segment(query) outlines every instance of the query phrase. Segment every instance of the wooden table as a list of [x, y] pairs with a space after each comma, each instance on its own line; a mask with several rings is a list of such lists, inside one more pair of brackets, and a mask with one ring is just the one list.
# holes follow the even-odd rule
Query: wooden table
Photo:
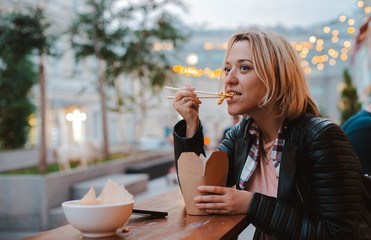
[[[126, 227], [131, 231], [124, 233], [120, 233], [116, 236], [101, 238], [107, 240], [113, 239], [136, 240], [171, 240], [184, 239], [193, 240], [232, 239], [237, 237], [249, 224], [246, 215], [218, 215], [196, 216], [186, 215], [185, 206], [183, 198], [179, 189], [176, 189], [164, 194], [136, 203], [134, 208], [158, 211], [167, 211], [169, 215], [165, 218], [152, 218], [140, 215], [132, 215]], [[26, 238], [28, 240], [71, 240], [88, 239], [82, 237], [81, 233], [70, 225], [67, 225]]]

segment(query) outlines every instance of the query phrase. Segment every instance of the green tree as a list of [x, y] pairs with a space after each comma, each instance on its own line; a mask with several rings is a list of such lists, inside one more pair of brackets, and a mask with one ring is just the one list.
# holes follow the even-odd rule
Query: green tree
[[14, 149], [23, 147], [27, 140], [27, 138], [30, 128], [30, 126], [27, 120], [31, 113], [34, 113], [35, 107], [29, 99], [29, 93], [34, 84], [37, 82], [37, 75], [34, 70], [34, 64], [26, 57], [20, 59], [11, 52], [3, 50], [1, 55], [0, 82], [0, 148], [5, 149]]
[[72, 46], [75, 51], [76, 60], [80, 60], [83, 58], [90, 56], [94, 56], [97, 62], [98, 88], [100, 99], [102, 121], [103, 141], [103, 157], [108, 160], [109, 156], [109, 149], [107, 123], [107, 112], [105, 91], [106, 81], [106, 66], [107, 62], [112, 62], [112, 59], [116, 59], [116, 51], [122, 38], [126, 35], [127, 28], [118, 27], [114, 30], [114, 25], [117, 24], [121, 25], [121, 21], [115, 22], [118, 20], [125, 18], [130, 18], [131, 14], [131, 9], [121, 9], [115, 15], [113, 12], [115, 0], [87, 0], [87, 7], [88, 11], [85, 13], [78, 13], [77, 18], [73, 23], [71, 28], [72, 38]]
[[[120, 74], [125, 74], [129, 76], [130, 80], [135, 79], [139, 79], [141, 84], [141, 89], [150, 89], [154, 92], [166, 82], [171, 79], [172, 70], [165, 54], [160, 51], [157, 52], [153, 50], [154, 44], [166, 41], [170, 42], [172, 46], [177, 47], [179, 43], [185, 39], [180, 30], [175, 27], [176, 19], [167, 13], [166, 8], [169, 4], [181, 5], [180, 1], [175, 0], [153, 1], [139, 1], [139, 3], [127, 5], [119, 7], [116, 0], [88, 0], [89, 12], [79, 14], [71, 29], [72, 37], [72, 45], [75, 50], [77, 60], [89, 56], [94, 56], [97, 60], [97, 64], [99, 91], [101, 101], [104, 149], [104, 157], [108, 158], [109, 154], [108, 145], [108, 135], [106, 119], [106, 113], [107, 109], [106, 102], [105, 89], [107, 85], [118, 87], [115, 81]], [[125, 102], [121, 94], [121, 89], [118, 89], [118, 111], [121, 111], [121, 107]], [[132, 96], [126, 99], [134, 99]]]
[[[147, 111], [151, 106], [149, 104], [163, 86], [173, 81], [176, 77], [170, 62], [168, 49], [177, 50], [187, 39], [188, 34], [184, 25], [176, 17], [167, 11], [167, 5], [172, 4], [184, 10], [184, 7], [181, 1], [144, 1], [132, 6], [137, 17], [136, 24], [137, 28], [133, 28], [128, 33], [126, 37], [125, 48], [125, 52], [119, 56], [120, 58], [114, 62], [108, 64], [109, 79], [111, 84], [121, 74], [125, 75], [127, 79], [139, 83], [130, 85], [139, 87], [133, 90], [132, 95], [126, 97], [124, 102], [121, 89], [117, 89], [118, 96], [118, 106], [119, 112], [126, 101], [133, 100], [136, 106], [134, 109], [140, 113], [137, 122], [139, 127], [137, 133], [137, 139], [139, 139], [142, 133]], [[174, 51], [170, 52], [174, 55]], [[120, 87], [116, 84], [115, 87]]]
[[[47, 173], [46, 136], [45, 109], [46, 99], [44, 65], [44, 59], [45, 55], [50, 53], [51, 42], [53, 41], [54, 37], [46, 33], [49, 25], [45, 20], [42, 9], [38, 8], [34, 10], [31, 9], [29, 14], [17, 13], [12, 13], [3, 21], [1, 38], [0, 39], [0, 55], [6, 54], [6, 51], [12, 53], [16, 61], [20, 61], [30, 55], [35, 55], [39, 56], [39, 64], [38, 79], [40, 90], [40, 117], [41, 121], [40, 126], [41, 130], [40, 145], [40, 158], [38, 168], [39, 173]], [[10, 91], [8, 94], [12, 94]]]
[[341, 125], [349, 118], [358, 112], [361, 108], [361, 104], [358, 99], [357, 88], [353, 85], [351, 76], [349, 73], [348, 69], [344, 69], [343, 73], [344, 83], [345, 85], [342, 91], [341, 90], [341, 95], [339, 107], [341, 112]]

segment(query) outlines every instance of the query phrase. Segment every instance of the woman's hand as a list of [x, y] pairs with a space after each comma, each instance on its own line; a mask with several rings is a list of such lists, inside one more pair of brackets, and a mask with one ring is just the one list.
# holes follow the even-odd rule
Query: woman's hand
[[190, 138], [195, 134], [199, 127], [199, 105], [202, 102], [197, 98], [197, 94], [194, 93], [195, 88], [187, 84], [177, 92], [174, 99], [173, 106], [178, 113], [182, 116], [187, 124], [186, 137]]
[[233, 188], [222, 187], [216, 186], [200, 186], [196, 189], [202, 193], [212, 193], [209, 195], [198, 196], [194, 198], [194, 202], [196, 202], [196, 206], [200, 209], [205, 209], [207, 213], [222, 214], [246, 214], [252, 197], [252, 193], [248, 191], [244, 191]]

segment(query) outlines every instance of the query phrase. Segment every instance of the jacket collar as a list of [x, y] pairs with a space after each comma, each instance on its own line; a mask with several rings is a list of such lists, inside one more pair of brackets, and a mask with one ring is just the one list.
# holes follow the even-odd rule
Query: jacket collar
[[[290, 121], [286, 118], [283, 123], [283, 132], [285, 140], [285, 143], [281, 158], [278, 188], [277, 197], [278, 199], [287, 200], [294, 186], [295, 180], [296, 170], [297, 146], [295, 137], [293, 137], [292, 131], [298, 131], [294, 126], [296, 121]], [[251, 119], [247, 119], [244, 135], [248, 134], [248, 130], [247, 130], [254, 120]], [[298, 135], [297, 133], [293, 135]]]

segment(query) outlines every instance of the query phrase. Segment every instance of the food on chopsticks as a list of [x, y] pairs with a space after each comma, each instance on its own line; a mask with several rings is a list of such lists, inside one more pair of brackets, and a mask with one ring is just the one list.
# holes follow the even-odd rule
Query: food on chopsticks
[[[226, 98], [230, 98], [235, 94], [231, 93], [228, 93], [224, 94], [223, 92], [219, 93], [213, 92], [201, 91], [197, 91], [196, 89], [195, 93], [209, 95], [213, 95], [211, 96], [199, 96], [197, 97], [201, 99], [210, 98], [219, 98], [218, 105], [220, 105]], [[173, 90], [174, 91], [178, 91], [179, 89], [180, 88], [169, 87], [165, 87], [165, 89]], [[167, 96], [168, 99], [174, 99], [174, 96]]]
[[220, 98], [218, 102], [218, 105], [222, 104], [222, 103], [226, 98], [230, 98], [234, 95], [232, 94], [227, 94], [229, 93], [223, 94], [223, 92], [219, 93], [218, 95]]
[[130, 232], [130, 229], [125, 227], [122, 227], [121, 229], [122, 233]]

